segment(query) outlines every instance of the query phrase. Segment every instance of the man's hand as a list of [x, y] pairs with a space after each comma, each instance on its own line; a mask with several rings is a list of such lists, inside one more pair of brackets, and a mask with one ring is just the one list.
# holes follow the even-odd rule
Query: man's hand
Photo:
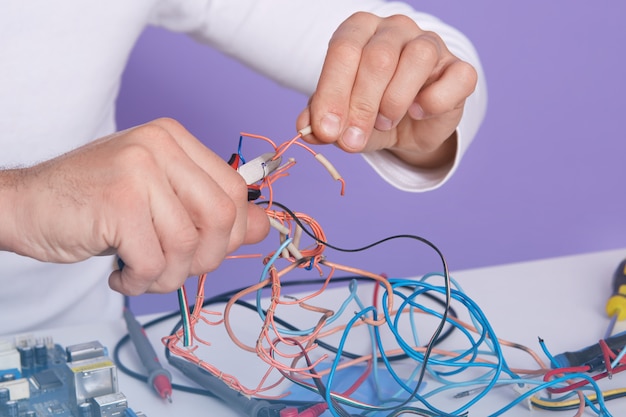
[[244, 244], [257, 243], [269, 233], [269, 223], [263, 209], [247, 202], [247, 187], [242, 177], [222, 159], [208, 149], [177, 122], [165, 118], [155, 121], [100, 139], [64, 155], [30, 168], [0, 171], [0, 191], [11, 198], [10, 204], [2, 204], [4, 220], [0, 220], [4, 230], [0, 239], [0, 249], [9, 250], [44, 261], [66, 263], [79, 261], [95, 255], [117, 253], [125, 262], [124, 270], [112, 272], [109, 282], [112, 288], [125, 294], [136, 295], [145, 292], [168, 292], [179, 288], [188, 276], [209, 272], [217, 267], [227, 254]]
[[472, 66], [451, 54], [438, 34], [421, 30], [411, 18], [399, 15], [383, 18], [359, 11], [341, 24], [332, 37], [317, 88], [297, 122], [298, 130], [310, 124], [313, 132], [305, 139], [313, 143], [334, 143], [347, 152], [364, 152], [387, 149], [409, 164], [422, 167], [438, 167], [451, 161], [455, 154], [456, 144], [455, 130], [461, 118], [465, 101], [477, 84], [477, 73]]

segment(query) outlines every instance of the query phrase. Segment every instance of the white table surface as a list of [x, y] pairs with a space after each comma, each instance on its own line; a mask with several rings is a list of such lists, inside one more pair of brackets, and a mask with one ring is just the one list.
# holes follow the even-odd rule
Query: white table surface
[[[604, 306], [610, 293], [611, 276], [620, 261], [626, 257], [626, 248], [609, 251], [461, 271], [452, 271], [452, 275], [483, 310], [499, 337], [526, 345], [541, 353], [537, 340], [542, 336], [553, 353], [577, 350], [595, 343], [602, 338], [609, 321], [604, 312]], [[132, 408], [143, 412], [149, 417], [197, 415], [229, 417], [237, 417], [236, 413], [219, 401], [182, 392], [174, 392], [171, 405], [160, 399], [143, 383], [119, 373], [120, 390], [126, 395]], [[52, 335], [56, 342], [64, 346], [97, 339], [111, 350], [127, 329], [122, 321], [100, 325], [44, 330], [45, 335]], [[505, 404], [499, 396], [508, 395], [504, 389], [496, 389], [470, 410], [470, 416], [487, 416]], [[218, 346], [210, 353], [215, 361], [240, 367], [240, 374], [254, 373], [254, 366], [237, 357], [237, 352]], [[531, 411], [520, 405], [507, 412], [506, 416], [574, 416], [574, 411], [553, 412], [535, 409]], [[160, 356], [164, 355], [160, 338], [169, 333], [175, 321], [148, 329], [149, 337], [154, 341]], [[615, 417], [626, 415], [626, 398], [608, 402], [608, 407]], [[132, 350], [125, 349], [122, 356], [125, 363], [142, 370]], [[626, 378], [616, 374], [606, 387], [615, 388], [626, 386]], [[626, 330], [626, 324], [617, 323], [615, 332]], [[173, 370], [175, 382], [183, 382], [179, 374]], [[139, 317], [144, 322], [153, 317]], [[251, 335], [259, 331], [250, 328]], [[584, 415], [594, 415], [589, 411]]]

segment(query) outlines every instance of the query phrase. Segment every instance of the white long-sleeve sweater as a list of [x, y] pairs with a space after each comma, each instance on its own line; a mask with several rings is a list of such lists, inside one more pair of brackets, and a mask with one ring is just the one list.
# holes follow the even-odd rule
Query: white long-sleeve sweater
[[[339, 24], [357, 10], [369, 11], [380, 15], [407, 14], [416, 20], [421, 27], [439, 33], [455, 55], [473, 64], [479, 70], [480, 84], [469, 100], [458, 131], [458, 154], [453, 166], [440, 171], [420, 171], [400, 163], [384, 152], [365, 155], [366, 159], [389, 182], [401, 189], [419, 191], [437, 187], [453, 173], [461, 157], [477, 131], [485, 113], [486, 95], [479, 59], [471, 43], [459, 32], [430, 15], [419, 13], [403, 3], [378, 0], [113, 0], [104, 1], [68, 0], [53, 2], [47, 0], [3, 0], [0, 4], [0, 169], [31, 165], [54, 157], [115, 131], [115, 103], [123, 71], [132, 48], [145, 27], [151, 24], [186, 33], [236, 58], [282, 84], [307, 94], [312, 93], [316, 85], [329, 38]], [[107, 278], [114, 265], [111, 257], [96, 257], [80, 263], [65, 265], [44, 263], [6, 252], [0, 252], [0, 335], [26, 331], [31, 329], [118, 318], [121, 314], [122, 297], [108, 288]]]

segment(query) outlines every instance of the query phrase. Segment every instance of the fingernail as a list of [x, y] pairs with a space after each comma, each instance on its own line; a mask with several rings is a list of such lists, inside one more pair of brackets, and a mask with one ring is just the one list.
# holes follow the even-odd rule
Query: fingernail
[[416, 120], [422, 120], [424, 117], [425, 113], [422, 107], [417, 103], [412, 103], [408, 109], [408, 113], [410, 117]]
[[387, 131], [393, 128], [393, 124], [392, 120], [386, 117], [381, 114], [378, 114], [378, 115], [375, 122], [375, 128], [378, 130], [383, 131]]
[[365, 136], [362, 130], [356, 127], [349, 127], [344, 133], [342, 137], [342, 141], [345, 146], [350, 149], [358, 151], [365, 147]]
[[324, 116], [321, 121], [321, 125], [320, 126], [324, 134], [333, 138], [337, 138], [339, 136], [341, 127], [341, 120], [337, 115], [329, 113]]

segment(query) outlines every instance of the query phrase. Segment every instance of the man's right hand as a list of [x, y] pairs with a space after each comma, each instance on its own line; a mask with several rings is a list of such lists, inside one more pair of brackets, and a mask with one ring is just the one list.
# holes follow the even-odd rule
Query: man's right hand
[[221, 158], [207, 148], [175, 120], [159, 119], [154, 121], [102, 138], [59, 157], [28, 168], [0, 171], [0, 248], [47, 262], [68, 263], [80, 261], [92, 256], [116, 253], [126, 262], [123, 270], [112, 272], [109, 282], [113, 289], [128, 295], [136, 295], [146, 292], [170, 292], [180, 287], [187, 277], [214, 270], [228, 254], [242, 245], [260, 242], [269, 233], [269, 222], [262, 208], [247, 202], [247, 187], [241, 176]]

